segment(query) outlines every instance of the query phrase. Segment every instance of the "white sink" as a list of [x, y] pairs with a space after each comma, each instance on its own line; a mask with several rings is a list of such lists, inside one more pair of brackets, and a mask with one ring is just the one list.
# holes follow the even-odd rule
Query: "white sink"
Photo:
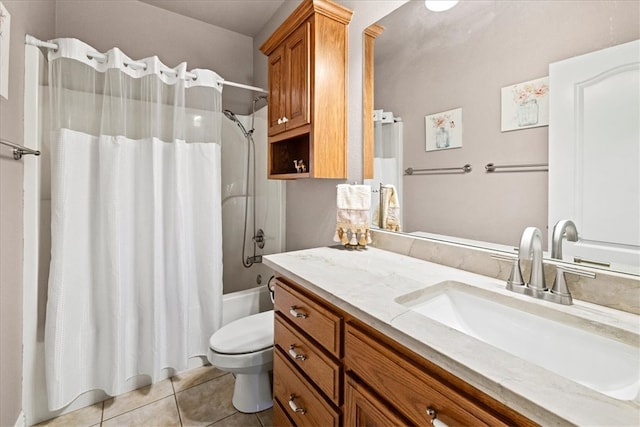
[[594, 331], [599, 329], [601, 333], [606, 333], [606, 329], [581, 318], [537, 304], [526, 302], [458, 282], [449, 281], [396, 298], [396, 302], [404, 305], [419, 314], [500, 349], [608, 396], [622, 400], [632, 400], [636, 398], [640, 389], [640, 349], [637, 344], [638, 337], [627, 332], [626, 338], [632, 345], [606, 337]]

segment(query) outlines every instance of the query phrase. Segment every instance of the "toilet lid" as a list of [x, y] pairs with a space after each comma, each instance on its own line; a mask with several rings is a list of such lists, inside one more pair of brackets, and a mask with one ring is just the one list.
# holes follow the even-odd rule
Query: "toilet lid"
[[274, 340], [274, 313], [272, 309], [264, 312], [245, 317], [234, 321], [224, 326], [212, 335], [209, 342], [210, 348], [217, 353], [228, 354], [241, 354], [254, 352], [268, 348], [273, 346]]

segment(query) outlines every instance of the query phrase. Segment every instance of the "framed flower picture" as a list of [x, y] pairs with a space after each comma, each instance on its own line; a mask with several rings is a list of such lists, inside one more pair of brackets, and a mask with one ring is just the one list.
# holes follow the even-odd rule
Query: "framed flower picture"
[[506, 87], [501, 89], [501, 103], [502, 107], [501, 116], [501, 132], [509, 131], [542, 126], [548, 126], [549, 122], [549, 117], [548, 96], [549, 90], [548, 77], [542, 78]]
[[426, 143], [426, 151], [432, 151], [445, 149], [458, 148], [462, 147], [462, 108], [451, 110], [426, 116], [425, 117]]

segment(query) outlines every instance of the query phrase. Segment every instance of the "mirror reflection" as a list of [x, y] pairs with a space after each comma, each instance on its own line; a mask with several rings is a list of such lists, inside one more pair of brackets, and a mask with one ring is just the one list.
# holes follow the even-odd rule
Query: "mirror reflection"
[[[410, 1], [378, 22], [386, 29], [375, 41], [375, 105], [374, 188], [380, 183], [393, 184], [401, 206], [399, 218], [403, 232], [511, 250], [518, 245], [523, 230], [529, 226], [541, 228], [549, 251], [554, 224], [549, 219], [549, 155], [550, 127], [531, 118], [532, 110], [523, 117], [523, 126], [504, 131], [503, 89], [518, 87], [527, 82], [537, 82], [549, 76], [549, 64], [639, 39], [640, 33], [637, 23], [640, 7], [638, 2], [612, 1], [607, 2], [575, 1], [540, 2], [536, 1], [462, 1], [446, 12], [435, 13], [426, 9], [421, 1]], [[438, 121], [451, 138], [453, 116], [458, 140], [454, 144], [429, 126]], [[639, 179], [636, 156], [636, 169], [624, 172], [622, 186]], [[533, 167], [496, 169], [492, 174], [485, 170], [486, 164]], [[581, 237], [584, 228], [580, 218], [567, 216], [560, 218], [574, 221]], [[590, 170], [590, 182], [598, 182], [597, 171]], [[616, 161], [611, 150], [606, 152], [612, 166]], [[635, 271], [620, 265], [612, 265], [616, 270]], [[637, 114], [631, 122], [638, 129]], [[471, 172], [464, 172], [465, 165], [471, 165]], [[458, 116], [443, 115], [454, 110]], [[408, 168], [415, 173], [406, 175]], [[567, 200], [574, 194], [565, 194]]]

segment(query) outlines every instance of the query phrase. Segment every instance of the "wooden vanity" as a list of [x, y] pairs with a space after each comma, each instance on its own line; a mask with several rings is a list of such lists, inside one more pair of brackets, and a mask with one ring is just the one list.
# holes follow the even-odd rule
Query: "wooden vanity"
[[275, 309], [274, 402], [274, 425], [352, 426], [429, 425], [434, 417], [450, 426], [460, 425], [491, 426], [537, 425], [530, 420], [369, 326], [284, 276], [279, 276], [276, 281]]
[[[611, 397], [414, 312], [404, 304], [413, 295], [431, 294], [448, 282], [462, 283], [494, 296], [495, 300], [525, 298], [504, 290], [505, 282], [501, 280], [375, 248], [357, 251], [334, 246], [264, 256], [264, 264], [276, 271], [275, 312], [274, 398], [274, 425], [362, 426], [367, 425], [430, 425], [433, 418], [449, 426], [460, 425], [635, 425], [640, 416], [638, 401]], [[551, 307], [549, 303], [527, 298], [527, 310], [542, 310], [553, 318], [571, 312], [573, 325], [611, 331], [609, 337], [637, 347], [640, 342], [638, 315], [578, 301], [571, 306]]]

